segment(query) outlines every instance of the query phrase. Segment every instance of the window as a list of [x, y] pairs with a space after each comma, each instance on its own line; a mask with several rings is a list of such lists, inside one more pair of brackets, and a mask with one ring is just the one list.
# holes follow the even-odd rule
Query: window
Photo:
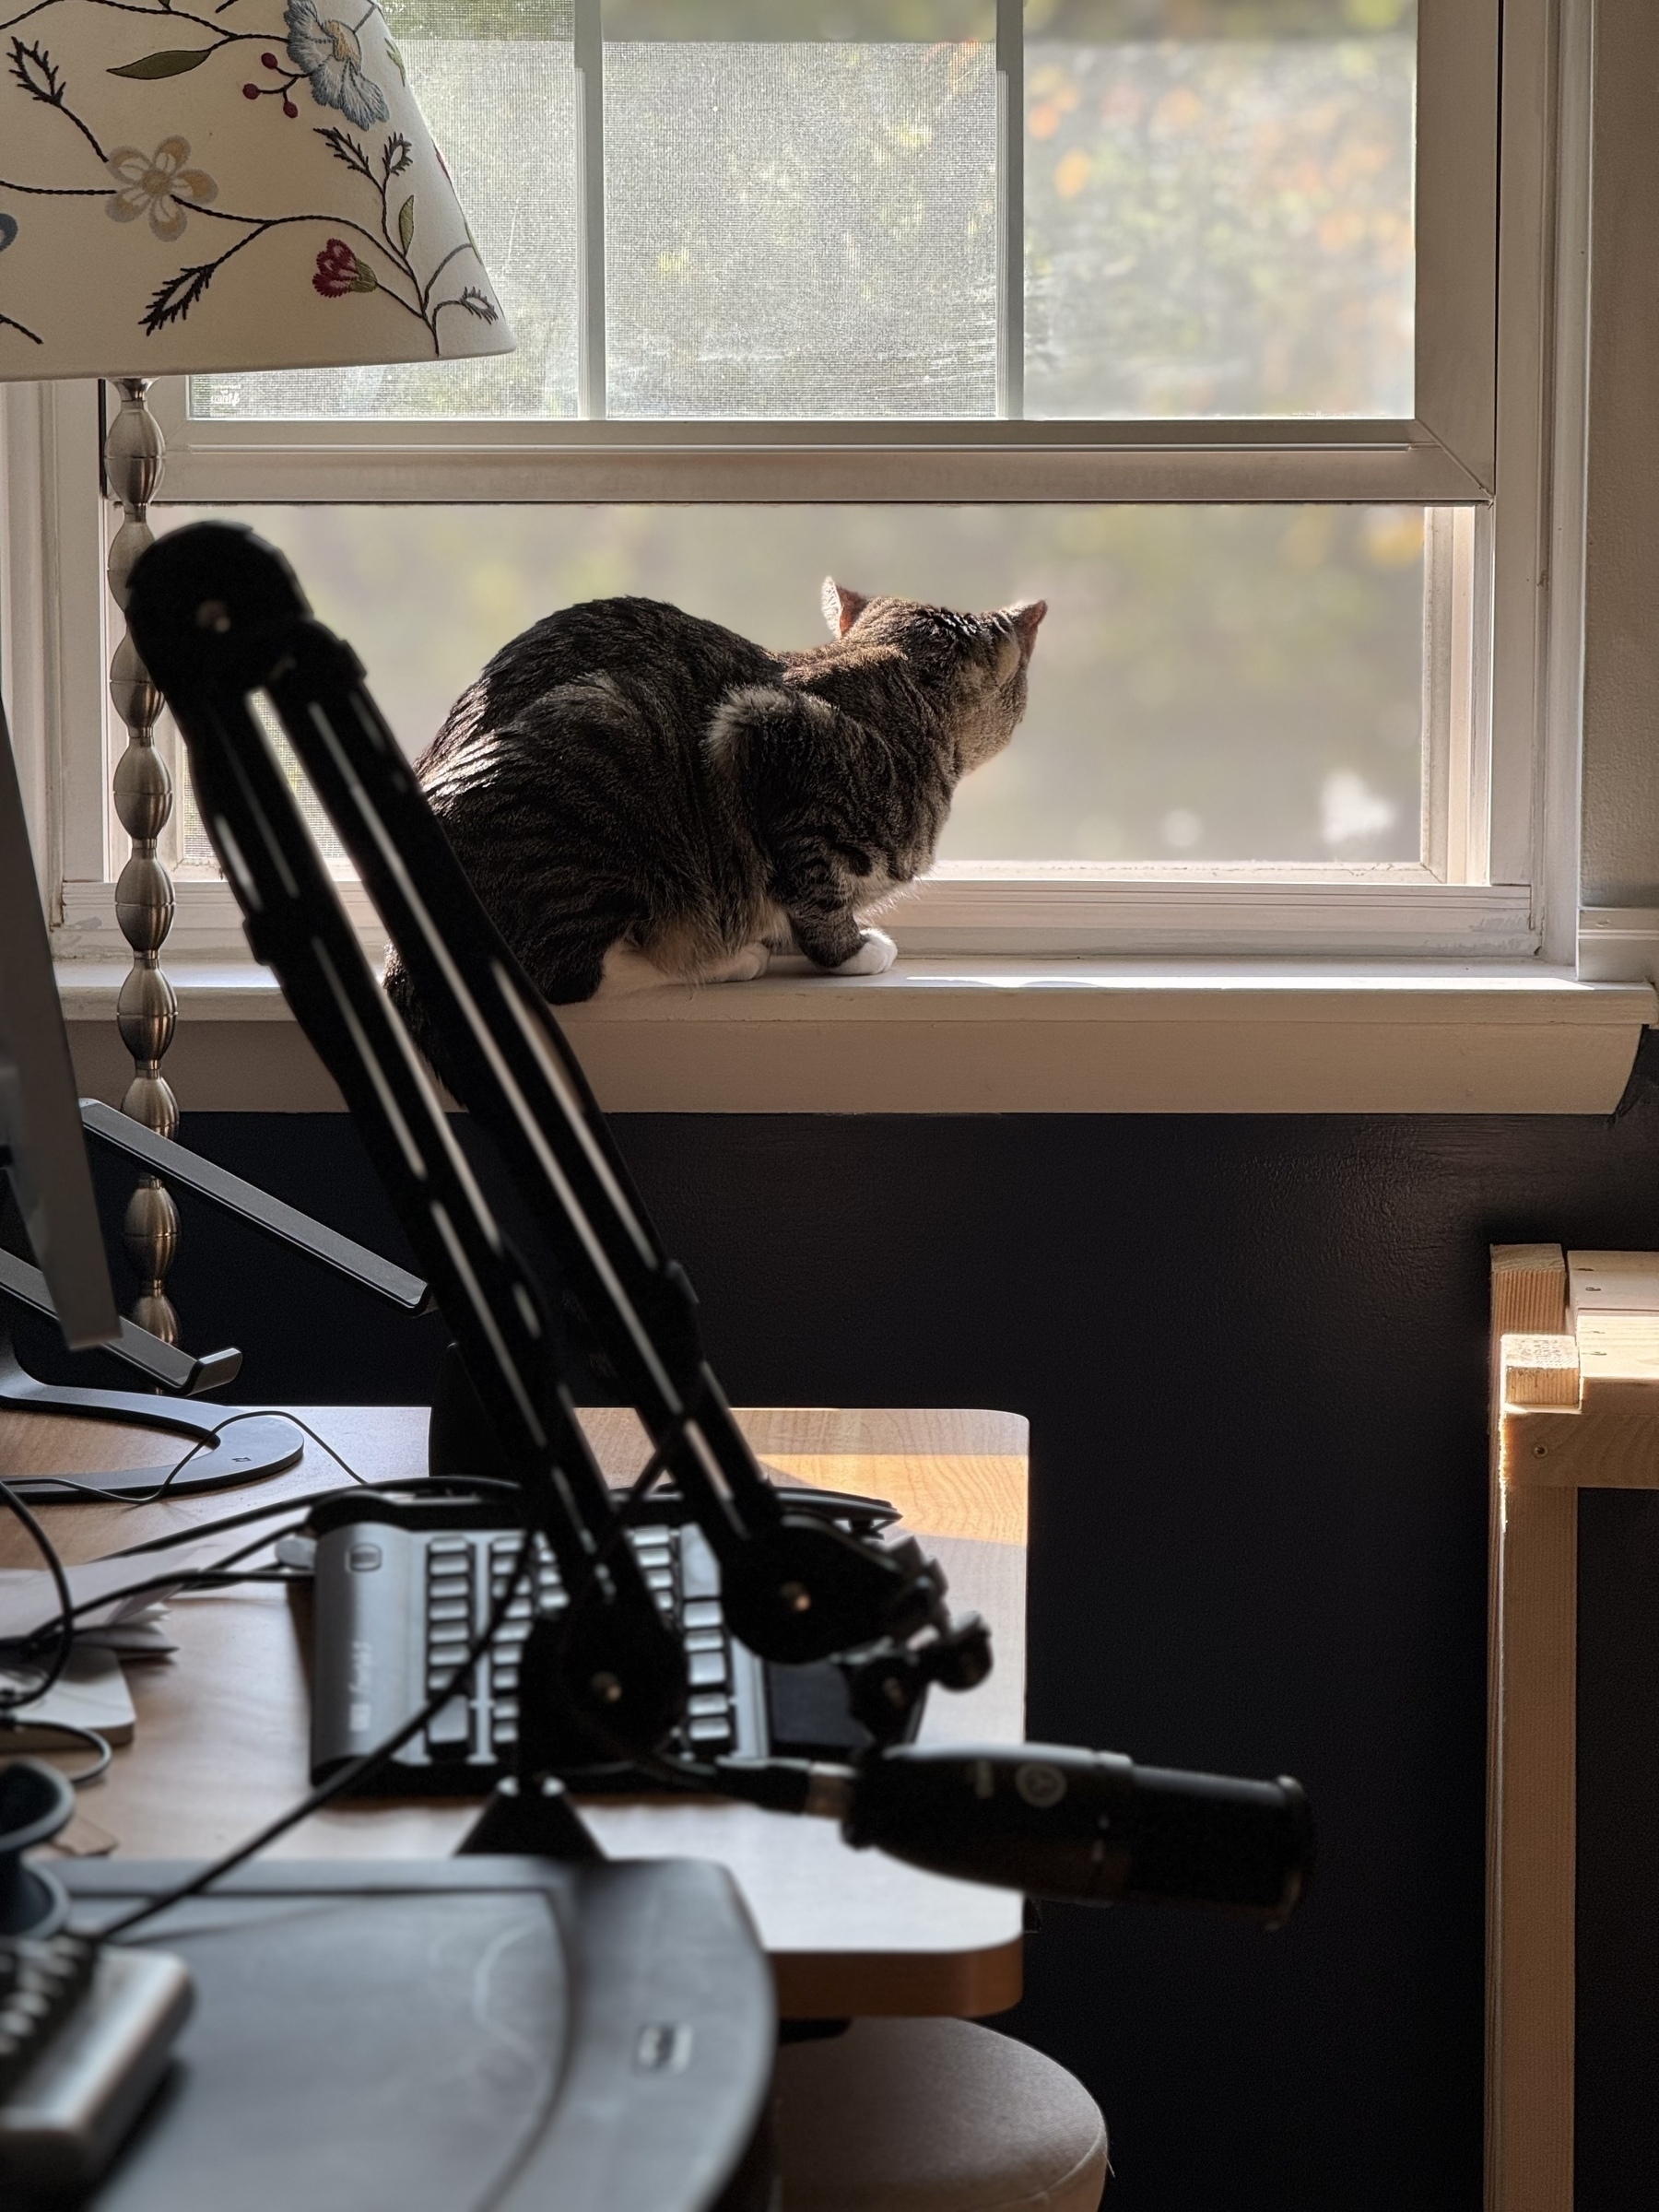
[[[1532, 583], [1546, 510], [1552, 392], [1536, 322], [1553, 263], [1547, 100], [1506, 102], [1504, 263], [1497, 237], [1500, 63], [1497, 0], [384, 0], [403, 52], [520, 340], [516, 355], [475, 364], [202, 379], [156, 388], [171, 451], [158, 529], [208, 506], [241, 512], [292, 553], [323, 613], [353, 638], [411, 751], [489, 651], [553, 604], [609, 590], [646, 589], [782, 644], [815, 635], [818, 578], [979, 605], [1038, 591], [1050, 599], [1027, 722], [1007, 756], [962, 788], [937, 873], [895, 917], [914, 949], [1306, 951], [1559, 958], [1572, 866], [1544, 747], [1547, 613]], [[1504, 65], [1521, 87], [1551, 81], [1547, 10], [1515, 6]], [[1506, 348], [1505, 501], [1497, 502], [1499, 348]], [[182, 815], [182, 872], [206, 875], [204, 849]], [[205, 918], [217, 887], [185, 885]]]

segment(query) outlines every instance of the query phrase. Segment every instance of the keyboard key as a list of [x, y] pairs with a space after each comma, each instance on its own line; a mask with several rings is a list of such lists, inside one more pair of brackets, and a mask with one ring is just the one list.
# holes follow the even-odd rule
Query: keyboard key
[[464, 1599], [429, 1599], [428, 1609], [428, 1621], [433, 1624], [455, 1622], [466, 1622], [471, 1608]]
[[691, 1718], [706, 1718], [712, 1715], [724, 1716], [729, 1711], [729, 1701], [724, 1691], [706, 1691], [692, 1694], [688, 1700], [688, 1712]]
[[688, 1630], [707, 1629], [720, 1629], [723, 1625], [722, 1608], [717, 1601], [705, 1598], [688, 1600], [683, 1610], [684, 1626]]
[[492, 1725], [492, 1747], [498, 1749], [509, 1748], [515, 1744], [518, 1738], [518, 1728], [516, 1721], [497, 1719]]
[[465, 1756], [471, 1743], [471, 1718], [469, 1706], [464, 1697], [457, 1696], [451, 1699], [428, 1724], [426, 1735], [429, 1750], [436, 1757]]
[[507, 1666], [497, 1663], [492, 1666], [490, 1677], [492, 1694], [513, 1694], [519, 1689], [520, 1673], [517, 1666]]
[[470, 1557], [472, 1547], [469, 1539], [461, 1536], [431, 1538], [426, 1547], [429, 1559], [456, 1556]]
[[688, 1524], [681, 1530], [680, 1561], [682, 1584], [686, 1599], [718, 1597], [720, 1588], [718, 1563], [700, 1530]]
[[700, 1717], [689, 1722], [686, 1733], [690, 1743], [699, 1749], [708, 1750], [727, 1746], [732, 1742], [732, 1728], [728, 1718]]
[[687, 1652], [715, 1651], [724, 1653], [726, 1641], [723, 1630], [717, 1628], [688, 1630], [683, 1640]]
[[709, 1688], [724, 1685], [727, 1679], [726, 1658], [723, 1651], [691, 1653], [688, 1656], [688, 1676], [691, 1686], [696, 1688]]

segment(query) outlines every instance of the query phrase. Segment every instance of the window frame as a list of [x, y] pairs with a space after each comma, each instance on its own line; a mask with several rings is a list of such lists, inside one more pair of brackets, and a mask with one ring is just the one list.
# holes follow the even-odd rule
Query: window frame
[[[1430, 712], [1426, 861], [1421, 866], [1080, 865], [952, 868], [916, 887], [891, 924], [906, 952], [1209, 959], [1473, 959], [1571, 967], [1576, 954], [1588, 237], [1589, 21], [1583, 0], [1509, 0], [1499, 52], [1499, 0], [1418, 0], [1417, 417], [1407, 420], [1043, 421], [192, 423], [182, 380], [162, 380], [151, 393], [170, 449], [160, 497], [169, 502], [676, 501], [1356, 500], [1441, 506], [1451, 544], [1430, 554], [1430, 616], [1453, 632]], [[116, 953], [112, 888], [121, 846], [107, 798], [113, 736], [100, 692], [116, 618], [99, 572], [110, 526], [96, 478], [96, 386], [1, 387], [12, 576], [7, 689], [30, 695], [51, 762], [44, 854], [59, 947], [66, 956]], [[241, 947], [233, 901], [222, 885], [182, 883], [170, 956]], [[35, 639], [18, 582], [36, 567], [59, 588]], [[1023, 118], [1017, 82], [1004, 88], [1005, 112]], [[1018, 0], [998, 0], [999, 26], [1018, 16]], [[351, 896], [367, 935], [373, 917]]]

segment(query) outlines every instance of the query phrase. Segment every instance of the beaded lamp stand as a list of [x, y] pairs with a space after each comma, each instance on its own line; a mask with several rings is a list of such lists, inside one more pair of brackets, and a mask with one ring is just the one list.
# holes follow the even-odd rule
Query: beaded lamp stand
[[[117, 998], [117, 1027], [135, 1069], [121, 1102], [122, 1112], [164, 1138], [176, 1135], [180, 1109], [161, 1066], [177, 1028], [177, 996], [159, 960], [174, 919], [174, 888], [157, 844], [173, 812], [173, 782], [168, 765], [154, 744], [154, 729], [164, 701], [125, 630], [111, 662], [111, 697], [129, 738], [113, 777], [116, 816], [133, 844], [116, 887], [116, 917], [135, 960]], [[159, 426], [147, 405], [147, 378], [122, 378], [113, 384], [122, 403], [108, 429], [104, 451], [106, 487], [124, 514], [108, 556], [107, 577], [112, 597], [124, 613], [131, 571], [153, 540], [146, 516], [161, 477], [165, 448]], [[156, 1176], [143, 1175], [132, 1194], [124, 1220], [124, 1246], [142, 1288], [130, 1313], [135, 1322], [169, 1344], [180, 1342], [178, 1314], [165, 1289], [179, 1241], [179, 1215], [172, 1194]]]

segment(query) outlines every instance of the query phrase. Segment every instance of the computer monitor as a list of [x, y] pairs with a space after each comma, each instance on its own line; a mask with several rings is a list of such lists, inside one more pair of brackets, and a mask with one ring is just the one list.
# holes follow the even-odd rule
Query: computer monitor
[[119, 1335], [119, 1318], [99, 1222], [72, 1067], [4, 706], [0, 703], [0, 1159], [8, 1169], [37, 1263], [47, 1281], [65, 1341], [73, 1349], [110, 1343]]

